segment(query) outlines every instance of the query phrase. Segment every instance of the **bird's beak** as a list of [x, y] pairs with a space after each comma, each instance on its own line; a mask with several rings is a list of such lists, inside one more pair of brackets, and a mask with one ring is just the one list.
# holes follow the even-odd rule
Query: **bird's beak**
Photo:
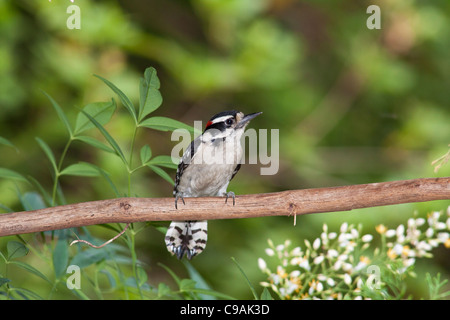
[[237, 128], [241, 128], [246, 126], [252, 119], [261, 114], [263, 113], [261, 112], [256, 112], [258, 113], [254, 113], [246, 115], [239, 121], [236, 127]]

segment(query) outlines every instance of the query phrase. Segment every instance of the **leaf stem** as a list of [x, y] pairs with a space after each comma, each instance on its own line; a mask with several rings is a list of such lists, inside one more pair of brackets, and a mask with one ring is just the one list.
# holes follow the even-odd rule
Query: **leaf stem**
[[55, 167], [55, 173], [53, 189], [52, 196], [52, 201], [51, 205], [53, 206], [55, 205], [56, 197], [57, 186], [59, 181], [59, 178], [62, 166], [63, 163], [68, 150], [73, 140], [73, 139], [72, 135], [66, 144], [57, 167], [56, 169]]
[[129, 162], [127, 170], [128, 176], [128, 196], [131, 197], [131, 176], [132, 174], [135, 170], [131, 168], [133, 167], [132, 162], [133, 158], [134, 148], [135, 143], [137, 134], [138, 126], [136, 125], [134, 129], [131, 145], [130, 151]]

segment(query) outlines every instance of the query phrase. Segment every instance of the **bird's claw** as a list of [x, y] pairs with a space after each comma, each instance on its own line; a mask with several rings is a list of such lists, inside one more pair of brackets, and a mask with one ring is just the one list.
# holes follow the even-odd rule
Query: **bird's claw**
[[224, 194], [224, 195], [226, 198], [225, 203], [227, 203], [228, 198], [231, 197], [232, 197], [233, 201], [233, 207], [235, 204], [235, 193], [231, 191]]
[[183, 203], [184, 206], [185, 204], [185, 202], [183, 197], [181, 193], [177, 193], [175, 197], [175, 207], [177, 210], [177, 203], [178, 199], [182, 198], [181, 199]]

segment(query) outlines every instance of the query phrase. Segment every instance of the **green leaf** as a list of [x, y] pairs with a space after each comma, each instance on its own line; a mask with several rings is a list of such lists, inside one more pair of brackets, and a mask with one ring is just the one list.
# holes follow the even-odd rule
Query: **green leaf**
[[145, 145], [141, 148], [140, 153], [141, 163], [144, 165], [149, 161], [152, 155], [152, 153], [150, 147], [147, 145]]
[[232, 260], [236, 265], [244, 277], [253, 295], [255, 300], [258, 300], [258, 295], [257, 295], [256, 291], [246, 275], [244, 271], [238, 263], [234, 257], [231, 257]]
[[161, 297], [172, 294], [171, 293], [171, 289], [164, 283], [159, 283], [158, 288], [158, 297]]
[[24, 177], [20, 174], [12, 170], [5, 168], [0, 168], [0, 177], [2, 178], [16, 180], [27, 182], [26, 178]]
[[65, 274], [68, 263], [68, 243], [66, 239], [65, 238], [62, 238], [58, 239], [57, 243], [53, 252], [53, 264], [55, 275], [58, 278]]
[[59, 174], [62, 175], [83, 176], [88, 177], [96, 177], [100, 176], [100, 174], [98, 170], [94, 167], [87, 163], [81, 162], [80, 163], [74, 164], [67, 167]]
[[8, 251], [7, 259], [10, 260], [22, 257], [28, 254], [29, 250], [23, 243], [16, 241], [9, 241], [7, 244], [7, 253]]
[[[186, 268], [188, 272], [190, 279], [194, 280], [196, 283], [196, 288], [205, 290], [212, 291], [212, 290], [206, 281], [197, 270], [193, 267], [191, 263], [185, 260], [182, 261]], [[216, 297], [212, 295], [208, 295], [200, 294], [200, 299], [205, 300], [212, 300]]]
[[161, 94], [159, 90], [160, 86], [160, 82], [157, 76], [157, 72], [154, 68], [150, 67], [145, 70], [144, 74], [144, 78], [141, 78], [140, 85], [140, 94], [139, 117], [139, 122], [149, 114], [157, 109], [162, 103], [162, 98]]
[[30, 265], [20, 261], [11, 261], [10, 264], [13, 264], [18, 266], [37, 276], [51, 284], [52, 284], [50, 280], [43, 274], [38, 270]]
[[101, 124], [90, 115], [82, 111], [85, 115], [99, 130], [114, 150], [117, 155], [121, 158], [124, 163], [124, 164], [128, 165], [127, 161], [124, 155], [116, 141], [115, 141], [109, 133], [105, 130]]
[[71, 137], [73, 136], [71, 127], [69, 122], [64, 112], [57, 102], [49, 95], [45, 92], [42, 92], [45, 94], [52, 104], [61, 121], [62, 121], [68, 132]]
[[190, 290], [195, 288], [196, 282], [194, 280], [190, 279], [182, 279], [179, 284], [179, 287], [180, 291], [190, 291]]
[[148, 276], [144, 268], [140, 266], [137, 266], [137, 280], [139, 287], [143, 286], [147, 281], [148, 280]]
[[161, 155], [155, 157], [149, 161], [148, 162], [147, 164], [155, 165], [169, 168], [174, 169], [175, 169], [178, 167], [178, 163], [174, 163], [171, 156]]
[[[104, 125], [109, 122], [116, 109], [116, 104], [113, 98], [110, 102], [101, 102], [91, 103], [85, 106], [83, 109], [84, 112], [89, 114], [95, 119], [102, 125]], [[80, 112], [77, 117], [75, 129], [75, 135], [76, 135], [84, 131], [95, 127], [93, 124], [84, 114], [85, 113]]]
[[[42, 196], [41, 199], [43, 198], [48, 205], [50, 206], [52, 202], [52, 198], [39, 182], [33, 177], [32, 176], [28, 176], [28, 181], [29, 179], [30, 183], [34, 185], [39, 191]], [[45, 204], [43, 204], [44, 206], [45, 208]]]
[[266, 287], [264, 287], [263, 292], [261, 294], [260, 300], [274, 300], [269, 291]]
[[13, 292], [11, 293], [16, 296], [23, 300], [43, 300], [45, 299], [33, 291], [23, 288], [21, 288], [15, 287]]
[[139, 124], [140, 127], [145, 127], [161, 131], [173, 131], [177, 129], [185, 129], [192, 133], [196, 132], [195, 131], [194, 128], [188, 125], [176, 120], [170, 118], [164, 117], [152, 117], [145, 120], [140, 123]]
[[75, 140], [79, 140], [88, 144], [95, 148], [108, 152], [113, 153], [115, 153], [115, 151], [111, 148], [99, 141], [91, 137], [87, 136], [77, 136], [76, 135]]
[[9, 282], [12, 280], [5, 278], [0, 278], [0, 287], [4, 284]]
[[122, 103], [132, 116], [136, 123], [137, 123], [137, 119], [135, 107], [134, 106], [128, 97], [118, 88], [112, 83], [106, 79], [98, 75], [93, 75], [100, 79], [114, 91], [119, 97]]
[[18, 148], [7, 139], [3, 137], [0, 137], [0, 144], [1, 144], [11, 147], [15, 149], [17, 153], [19, 152]]
[[106, 269], [106, 268], [100, 270], [100, 273], [104, 274], [107, 278], [109, 282], [110, 287], [114, 289], [115, 287], [116, 289], [117, 285], [116, 281], [114, 277], [111, 273], [111, 272]]
[[102, 260], [107, 259], [108, 255], [108, 254], [105, 250], [93, 248], [89, 248], [85, 250], [80, 250], [73, 258], [70, 263], [72, 265], [76, 265], [80, 267], [81, 269], [89, 266]]
[[41, 209], [46, 208], [46, 206], [43, 199], [39, 193], [35, 192], [27, 192], [24, 194], [19, 196], [21, 203], [25, 211], [37, 210]]
[[53, 167], [55, 173], [59, 172], [58, 171], [56, 163], [56, 161], [52, 152], [48, 145], [41, 139], [38, 137], [34, 138], [36, 139], [39, 145], [46, 155], [50, 161]]
[[162, 169], [154, 165], [150, 165], [148, 164], [146, 165], [154, 171], [154, 172], [167, 181], [171, 184], [175, 184], [174, 180]]

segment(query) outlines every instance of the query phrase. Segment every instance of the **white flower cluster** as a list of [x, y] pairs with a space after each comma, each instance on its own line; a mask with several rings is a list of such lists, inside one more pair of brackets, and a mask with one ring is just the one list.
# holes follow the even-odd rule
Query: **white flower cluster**
[[[268, 240], [269, 247], [265, 251], [268, 257], [277, 261], [277, 265], [274, 272], [269, 268], [265, 259], [259, 257], [258, 262], [259, 269], [268, 276], [268, 281], [261, 282], [262, 286], [271, 288], [281, 299], [356, 299], [368, 298], [365, 294], [368, 283], [373, 279], [368, 271], [368, 265], [374, 265], [387, 266], [391, 271], [401, 275], [415, 263], [415, 259], [421, 257], [431, 257], [431, 249], [441, 244], [450, 247], [449, 233], [450, 227], [450, 207], [448, 208], [446, 222], [441, 222], [442, 213], [434, 212], [428, 215], [428, 219], [419, 218], [408, 220], [407, 226], [401, 225], [394, 229], [388, 229], [382, 225], [377, 226], [376, 230], [381, 236], [381, 248], [375, 248], [372, 253], [368, 250], [374, 237], [370, 234], [361, 235], [361, 226], [356, 227], [343, 222], [338, 232], [328, 232], [328, 226], [324, 223], [321, 235], [312, 242], [305, 240], [304, 248], [298, 246], [291, 249], [291, 240], [286, 240], [283, 244], [274, 245], [272, 241]], [[385, 298], [387, 290], [381, 290], [378, 297]]]
[[[450, 206], [446, 215], [436, 211], [428, 214], [427, 219], [421, 218], [409, 218], [405, 227], [402, 223], [395, 229], [387, 229], [383, 224], [376, 227], [377, 232], [387, 239], [392, 241], [385, 243], [388, 248], [387, 255], [391, 260], [401, 259], [403, 266], [397, 272], [404, 272], [410, 266], [414, 264], [416, 258], [427, 257], [432, 257], [431, 250], [441, 244], [450, 249], [450, 238], [449, 234], [450, 226]], [[440, 221], [443, 217], [445, 221]]]

